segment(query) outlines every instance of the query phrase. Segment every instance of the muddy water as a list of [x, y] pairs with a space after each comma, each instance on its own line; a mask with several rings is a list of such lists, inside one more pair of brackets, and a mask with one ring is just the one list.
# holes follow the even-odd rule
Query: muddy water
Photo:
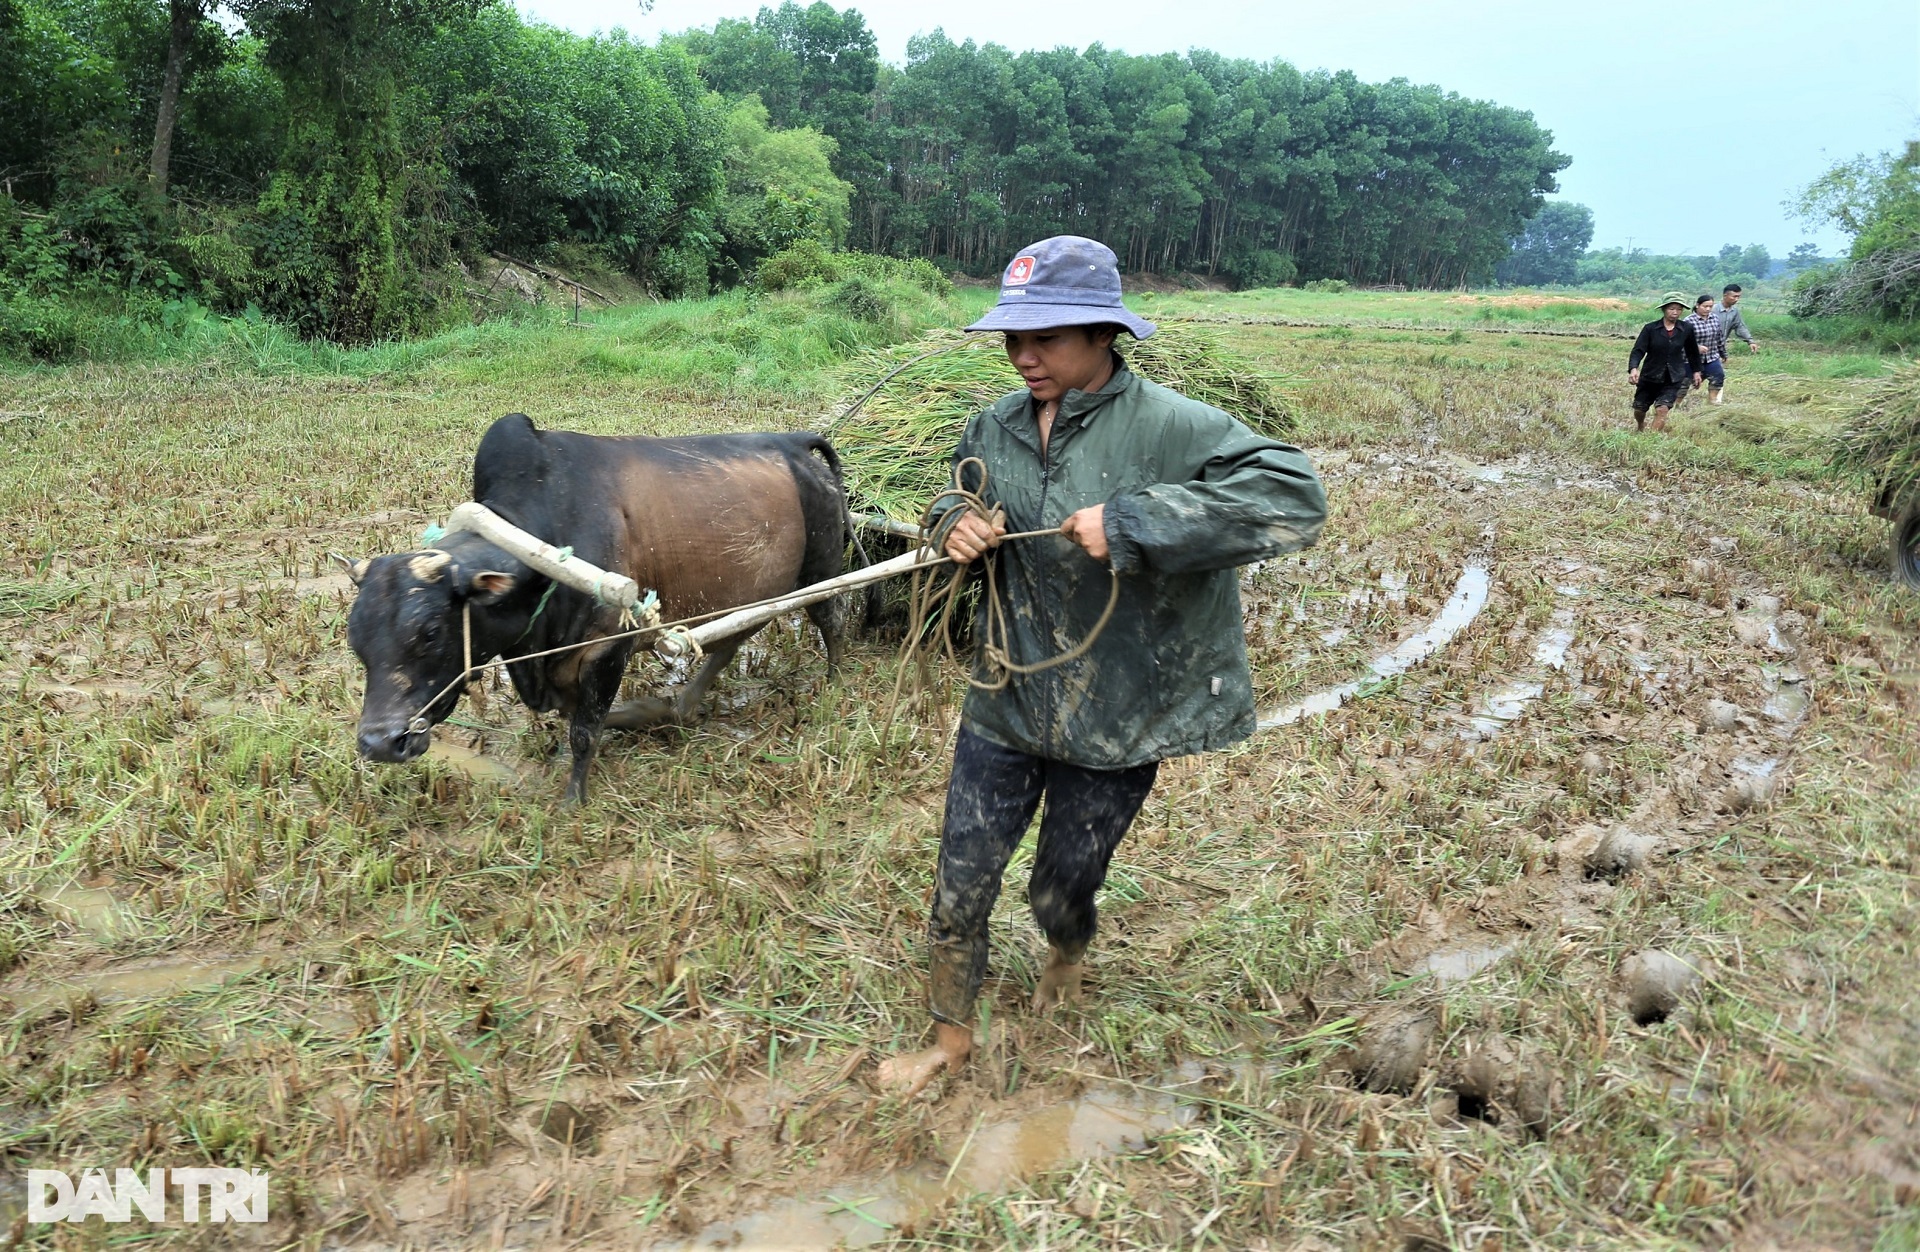
[[712, 1223], [684, 1244], [668, 1246], [797, 1252], [869, 1245], [888, 1237], [896, 1227], [921, 1220], [949, 1198], [1004, 1190], [1024, 1178], [1082, 1161], [1145, 1148], [1152, 1139], [1190, 1124], [1194, 1110], [1179, 1104], [1171, 1090], [1201, 1081], [1200, 1067], [1189, 1064], [1176, 1071], [1165, 1090], [1101, 1083], [1078, 1097], [1015, 1117], [979, 1124], [961, 1146], [952, 1165], [944, 1170], [932, 1166], [847, 1180], [825, 1195], [783, 1200], [757, 1212]]
[[1495, 964], [1515, 950], [1516, 944], [1510, 942], [1461, 945], [1435, 951], [1427, 956], [1420, 967], [1422, 971], [1431, 974], [1436, 982], [1444, 985], [1463, 982]]
[[1371, 684], [1400, 675], [1425, 660], [1447, 644], [1479, 615], [1486, 602], [1490, 586], [1490, 568], [1472, 563], [1465, 567], [1447, 603], [1427, 626], [1371, 662], [1368, 677], [1318, 692], [1294, 703], [1261, 710], [1257, 728], [1263, 730], [1286, 726], [1308, 717], [1334, 711]]
[[435, 738], [424, 756], [437, 760], [465, 774], [476, 781], [491, 781], [506, 787], [522, 782], [522, 775], [511, 765], [447, 739]]
[[75, 881], [38, 893], [37, 898], [43, 909], [51, 915], [66, 921], [106, 944], [142, 929], [139, 917], [109, 889], [83, 887]]
[[1470, 721], [1470, 729], [1462, 733], [1468, 738], [1489, 739], [1523, 716], [1528, 706], [1545, 692], [1544, 671], [1564, 671], [1574, 635], [1572, 614], [1565, 609], [1553, 614], [1553, 625], [1540, 636], [1533, 653], [1533, 667], [1542, 676], [1513, 682], [1487, 695]]
[[1796, 672], [1768, 673], [1767, 680], [1769, 694], [1762, 708], [1763, 715], [1781, 726], [1783, 734], [1791, 734], [1805, 717], [1810, 707], [1810, 696], [1807, 690], [1804, 677]]
[[156, 999], [212, 987], [263, 969], [267, 961], [262, 955], [217, 959], [191, 958], [159, 961], [60, 978], [37, 980], [31, 991], [12, 997], [0, 992], [0, 998], [10, 999], [21, 1014], [30, 1014], [65, 1005], [88, 994], [101, 1003], [109, 1003]]

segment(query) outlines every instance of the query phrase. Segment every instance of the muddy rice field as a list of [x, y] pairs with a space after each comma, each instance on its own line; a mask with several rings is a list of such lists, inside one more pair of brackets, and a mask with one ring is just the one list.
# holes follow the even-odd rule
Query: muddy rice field
[[[832, 679], [804, 618], [777, 624], [741, 656], [695, 729], [608, 737], [585, 808], [562, 808], [563, 736], [491, 681], [414, 765], [370, 767], [353, 754], [361, 676], [343, 637], [351, 586], [326, 557], [406, 550], [459, 500], [477, 435], [503, 411], [603, 434], [796, 428], [827, 411], [818, 393], [670, 386], [557, 358], [449, 359], [365, 378], [98, 366], [7, 376], [0, 502], [0, 1240], [30, 1247], [617, 1248], [1780, 1248], [1920, 1247], [1920, 903], [1920, 602], [1887, 583], [1880, 523], [1819, 464], [1832, 410], [1872, 370], [1810, 349], [1735, 359], [1726, 407], [1686, 406], [1666, 438], [1628, 434], [1622, 339], [1241, 325], [1233, 345], [1296, 385], [1332, 512], [1318, 548], [1243, 571], [1262, 731], [1233, 751], [1171, 762], [1114, 864], [1086, 1002], [1044, 1018], [1025, 1009], [1045, 947], [1024, 906], [1024, 848], [1001, 900], [974, 1064], [908, 1101], [871, 1085], [877, 1059], [922, 1041], [925, 918], [952, 723], [927, 707], [883, 725], [895, 643], [867, 635]], [[258, 1226], [27, 1224], [24, 1170], [206, 1165], [270, 1170], [272, 1220]], [[642, 658], [628, 680], [640, 692], [673, 676]]]

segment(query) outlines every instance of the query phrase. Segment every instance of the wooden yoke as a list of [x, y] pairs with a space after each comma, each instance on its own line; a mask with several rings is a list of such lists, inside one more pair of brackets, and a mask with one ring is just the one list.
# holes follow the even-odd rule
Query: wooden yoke
[[446, 521], [447, 532], [466, 531], [481, 536], [554, 581], [590, 595], [602, 603], [630, 612], [640, 600], [640, 590], [632, 578], [603, 570], [571, 553], [571, 549], [556, 547], [510, 523], [480, 503], [467, 501], [454, 508]]

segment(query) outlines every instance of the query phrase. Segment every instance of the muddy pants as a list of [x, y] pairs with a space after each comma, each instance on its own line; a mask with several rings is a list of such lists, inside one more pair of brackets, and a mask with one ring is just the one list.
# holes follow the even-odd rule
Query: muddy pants
[[929, 936], [932, 950], [931, 1005], [935, 1020], [969, 1026], [988, 959], [988, 922], [1006, 868], [1044, 795], [1045, 805], [1028, 893], [1035, 920], [1053, 945], [1071, 960], [1083, 955], [1097, 927], [1095, 894], [1103, 884], [1112, 855], [1151, 790], [1158, 763], [1111, 771], [1087, 769], [1000, 747], [961, 726], [946, 804]]

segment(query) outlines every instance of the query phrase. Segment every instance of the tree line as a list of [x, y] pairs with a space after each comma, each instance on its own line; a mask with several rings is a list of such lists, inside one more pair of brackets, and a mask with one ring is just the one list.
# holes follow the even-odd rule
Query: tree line
[[[1653, 254], [1644, 249], [1590, 249], [1594, 228], [1593, 214], [1586, 205], [1564, 201], [1548, 201], [1512, 242], [1511, 252], [1495, 268], [1495, 282], [1510, 286], [1567, 286], [1602, 287], [1626, 294], [1702, 287], [1716, 293], [1729, 282], [1749, 287], [1774, 274], [1775, 262], [1763, 244], [1725, 244], [1714, 254]], [[1820, 262], [1813, 244], [1802, 244], [1789, 256], [1784, 268], [1796, 273]]]
[[904, 66], [882, 65], [863, 21], [819, 2], [804, 10], [790, 3], [679, 37], [716, 91], [760, 97], [776, 124], [815, 123], [838, 143], [837, 171], [853, 186], [852, 240], [864, 250], [926, 256], [951, 269], [988, 274], [1024, 242], [1067, 230], [1108, 241], [1131, 270], [1205, 272], [1252, 286], [1328, 277], [1356, 283], [1446, 286], [1486, 279], [1568, 162], [1529, 113], [1398, 80], [1369, 85], [1350, 73], [1302, 72], [1287, 63], [1233, 59], [1211, 52], [1135, 57], [1100, 46], [1015, 53], [994, 44], [957, 43], [939, 32], [911, 40]]
[[1333, 276], [1362, 284], [1450, 285], [1487, 279], [1567, 162], [1528, 113], [1424, 87], [1217, 56], [1133, 56], [1099, 47], [1020, 53], [928, 35], [913, 42], [905, 65], [884, 65], [859, 13], [791, 3], [647, 44], [621, 33], [585, 37], [524, 20], [501, 0], [231, 0], [218, 21], [206, 0], [0, 0], [0, 277], [0, 346], [54, 347], [82, 336], [73, 311], [92, 302], [150, 315], [181, 304], [258, 312], [344, 343], [405, 336], [467, 318], [472, 264], [492, 252], [628, 274], [669, 297], [752, 280], [768, 257], [797, 246], [861, 249], [985, 275], [1030, 239], [1069, 230], [1107, 239], [1131, 269], [1204, 272], [1250, 286]]

